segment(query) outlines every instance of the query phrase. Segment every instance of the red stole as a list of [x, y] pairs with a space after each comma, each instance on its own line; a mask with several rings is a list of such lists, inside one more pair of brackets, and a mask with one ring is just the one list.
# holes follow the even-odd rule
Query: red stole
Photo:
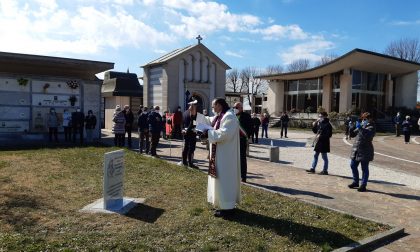
[[[209, 162], [208, 176], [209, 175], [215, 178], [217, 177], [216, 166], [216, 156], [217, 144], [212, 143], [211, 146], [211, 154]], [[214, 119], [212, 123], [212, 127], [216, 130], [220, 128], [221, 119], [223, 118], [224, 114], [225, 113], [222, 113]]]

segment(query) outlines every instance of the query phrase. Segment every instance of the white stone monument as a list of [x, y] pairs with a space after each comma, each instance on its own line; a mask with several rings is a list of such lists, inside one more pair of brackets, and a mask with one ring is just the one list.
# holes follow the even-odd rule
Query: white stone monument
[[124, 182], [123, 184], [124, 176], [124, 150], [118, 150], [106, 153], [105, 154], [104, 164], [103, 171], [103, 198], [99, 199], [85, 207], [80, 211], [85, 212], [90, 212], [113, 213], [125, 214], [138, 203], [143, 203], [144, 199], [123, 198], [124, 186]]

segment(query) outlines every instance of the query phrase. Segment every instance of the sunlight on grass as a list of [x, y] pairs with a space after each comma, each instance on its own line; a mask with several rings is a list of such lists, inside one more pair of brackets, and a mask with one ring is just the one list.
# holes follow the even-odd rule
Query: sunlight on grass
[[145, 204], [137, 206], [126, 216], [117, 215], [87, 214], [78, 212], [82, 207], [102, 197], [102, 171], [104, 153], [117, 149], [102, 147], [91, 147], [87, 148], [45, 149], [14, 151], [1, 151], [0, 156], [0, 223], [0, 251], [21, 250], [28, 251], [51, 250], [105, 250], [138, 251], [159, 250], [192, 251], [329, 251], [388, 229], [389, 227], [331, 211], [303, 203], [297, 200], [242, 185], [243, 202], [234, 216], [227, 219], [218, 219], [213, 217], [211, 207], [206, 203], [207, 176], [201, 172], [170, 164], [164, 161], [141, 156], [135, 153], [126, 151], [124, 196], [136, 198], [146, 198]]

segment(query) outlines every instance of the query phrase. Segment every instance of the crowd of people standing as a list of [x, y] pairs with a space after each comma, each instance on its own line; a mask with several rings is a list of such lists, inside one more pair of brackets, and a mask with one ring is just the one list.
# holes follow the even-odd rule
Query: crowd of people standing
[[50, 142], [59, 142], [58, 135], [58, 130], [60, 123], [63, 128], [64, 132], [64, 141], [76, 143], [77, 135], [79, 138], [80, 144], [84, 144], [84, 132], [86, 132], [86, 143], [92, 143], [93, 141], [94, 129], [96, 128], [97, 122], [96, 116], [94, 115], [92, 110], [89, 110], [87, 115], [85, 115], [78, 107], [75, 112], [70, 113], [68, 109], [64, 109], [62, 116], [62, 120], [60, 120], [55, 108], [50, 108], [50, 110], [47, 119], [48, 134]]

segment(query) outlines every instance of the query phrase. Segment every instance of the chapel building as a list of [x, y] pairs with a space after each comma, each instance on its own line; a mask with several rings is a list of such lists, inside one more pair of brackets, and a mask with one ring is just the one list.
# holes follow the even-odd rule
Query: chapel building
[[194, 97], [198, 102], [198, 111], [201, 112], [204, 108], [211, 112], [211, 102], [215, 97], [225, 97], [226, 70], [231, 69], [228, 65], [200, 42], [201, 38], [199, 37], [198, 44], [189, 46], [175, 50], [161, 57], [150, 62], [142, 67], [144, 71], [143, 78], [144, 92], [143, 97], [145, 106], [150, 107], [158, 105], [161, 111], [174, 112], [179, 105], [182, 110], [188, 109], [187, 104]]

